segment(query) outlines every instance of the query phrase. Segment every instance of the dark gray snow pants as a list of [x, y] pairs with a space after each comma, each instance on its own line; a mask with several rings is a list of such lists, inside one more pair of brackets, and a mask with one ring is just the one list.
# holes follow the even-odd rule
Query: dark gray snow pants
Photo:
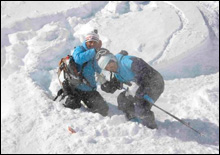
[[152, 104], [147, 100], [143, 98], [146, 96], [147, 96], [155, 102], [156, 102], [160, 95], [163, 93], [164, 89], [164, 81], [162, 77], [159, 73], [155, 71], [153, 75], [149, 76], [151, 77], [150, 79], [148, 75], [148, 77], [144, 79], [143, 77], [143, 81], [139, 84], [139, 87], [136, 93], [136, 96], [134, 97], [130, 96], [126, 96], [126, 92], [125, 91], [120, 94], [117, 99], [118, 103], [118, 108], [124, 112], [127, 116], [131, 118], [134, 117], [144, 117], [150, 110], [152, 106]]

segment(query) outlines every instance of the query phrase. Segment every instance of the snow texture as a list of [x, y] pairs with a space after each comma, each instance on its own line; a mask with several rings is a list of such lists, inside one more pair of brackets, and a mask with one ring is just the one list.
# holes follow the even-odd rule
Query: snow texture
[[[71, 1], [62, 2], [56, 1], [1, 1], [1, 153], [14, 153], [18, 154], [25, 153], [29, 154], [42, 153], [76, 154], [81, 153], [89, 154], [110, 153], [119, 153], [128, 154], [132, 153], [157, 154], [194, 154], [219, 154], [219, 1], [163, 1], [159, 2], [153, 1], [109, 1], [97, 2], [85, 1], [81, 2]], [[126, 121], [122, 112], [117, 109], [117, 96], [121, 91], [111, 94], [104, 93], [98, 86], [98, 90], [108, 103], [110, 108], [109, 115], [105, 117], [87, 111], [85, 107], [75, 110], [64, 108], [61, 102], [52, 100], [60, 88], [57, 76], [58, 63], [61, 58], [73, 52], [74, 47], [80, 44], [85, 38], [86, 33], [97, 28], [104, 47], [116, 54], [122, 50], [127, 50], [129, 54], [142, 58], [160, 72], [165, 80], [165, 91], [156, 103], [160, 107], [189, 123], [193, 127], [205, 135], [200, 136], [174, 119], [158, 109], [153, 107], [159, 130], [151, 130], [138, 123]], [[68, 131], [68, 127], [72, 127], [77, 132], [72, 134]]]

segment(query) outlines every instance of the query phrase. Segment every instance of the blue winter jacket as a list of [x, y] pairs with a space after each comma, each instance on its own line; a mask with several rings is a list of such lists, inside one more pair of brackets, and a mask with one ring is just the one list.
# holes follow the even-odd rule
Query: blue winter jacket
[[91, 91], [96, 90], [97, 87], [95, 79], [95, 72], [100, 73], [101, 73], [101, 69], [98, 65], [96, 60], [95, 57], [96, 54], [95, 49], [88, 49], [86, 45], [86, 44], [85, 40], [81, 46], [77, 46], [74, 51], [72, 56], [75, 61], [77, 65], [77, 70], [80, 71], [81, 71], [82, 67], [84, 63], [88, 62], [86, 66], [84, 67], [82, 75], [85, 77], [90, 84], [92, 86], [89, 86], [85, 84], [81, 84], [76, 88], [82, 91]]
[[128, 56], [128, 55], [125, 56], [121, 54], [117, 54], [116, 57], [118, 64], [118, 69], [116, 74], [115, 72], [115, 76], [120, 82], [125, 83], [133, 81], [135, 81], [134, 77], [135, 75], [133, 71], [132, 70], [132, 65], [133, 61], [132, 58], [131, 60], [132, 56]]
[[118, 64], [117, 74], [116, 72], [115, 74], [115, 78], [116, 76], [117, 80], [123, 83], [134, 82], [140, 86], [136, 94], [138, 96], [142, 98], [143, 97], [151, 103], [154, 103], [158, 98], [163, 91], [164, 89], [164, 81], [162, 77], [159, 72], [158, 72], [145, 62], [143, 59], [132, 56], [125, 55], [121, 54], [117, 54], [116, 57]]
[[115, 76], [120, 82], [125, 83], [132, 82], [132, 81], [137, 83], [139, 85], [146, 85], [146, 82], [149, 81], [157, 75], [159, 75], [160, 74], [143, 60], [141, 58], [133, 57], [135, 56], [124, 55], [119, 53], [119, 54], [116, 55], [116, 57], [118, 64], [118, 69], [116, 74], [115, 72]]

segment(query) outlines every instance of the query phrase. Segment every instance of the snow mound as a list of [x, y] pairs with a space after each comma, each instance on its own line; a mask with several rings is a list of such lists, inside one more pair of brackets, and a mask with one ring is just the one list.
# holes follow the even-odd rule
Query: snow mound
[[[178, 153], [219, 153], [219, 2], [154, 2], [144, 1], [136, 2], [132, 1], [128, 2], [76, 2], [1, 2], [2, 15], [1, 36], [1, 129], [1, 153], [95, 153], [165, 153], [169, 154]], [[107, 94], [98, 89], [98, 90], [108, 103], [110, 109], [107, 117], [88, 112], [85, 107], [75, 110], [63, 108], [62, 102], [52, 101], [60, 87], [57, 77], [57, 70], [59, 59], [73, 52], [74, 47], [80, 44], [84, 39], [86, 34], [94, 28], [98, 29], [104, 46], [116, 55], [122, 49], [129, 51], [130, 55], [141, 57], [160, 72], [166, 80], [164, 92], [156, 104], [187, 122], [205, 135], [201, 137], [166, 114], [156, 108], [152, 109], [155, 113], [159, 130], [150, 130], [142, 125], [134, 122], [128, 122], [121, 111], [117, 109], [117, 96], [122, 91], [118, 91], [114, 94]], [[68, 127], [72, 127], [77, 132], [73, 135], [68, 131]]]

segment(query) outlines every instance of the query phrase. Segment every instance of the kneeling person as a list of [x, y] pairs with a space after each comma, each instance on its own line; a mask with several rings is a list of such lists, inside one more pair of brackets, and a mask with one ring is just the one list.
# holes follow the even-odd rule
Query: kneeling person
[[[106, 102], [96, 89], [97, 89], [95, 78], [95, 72], [99, 73], [102, 71], [101, 70], [97, 64], [97, 62], [95, 58], [96, 53], [101, 47], [101, 40], [99, 40], [99, 36], [96, 31], [89, 33], [86, 37], [86, 39], [81, 46], [77, 46], [74, 51], [72, 56], [69, 58], [75, 63], [75, 67], [78, 72], [79, 73], [75, 73], [80, 77], [81, 81], [79, 84], [71, 84], [74, 82], [72, 82], [74, 78], [68, 73], [63, 76], [65, 80], [62, 83], [64, 94], [64, 96], [68, 96], [67, 100], [65, 102], [64, 106], [68, 108], [74, 109], [82, 107], [81, 106], [81, 101], [83, 101], [90, 111], [95, 113], [99, 113], [104, 116], [107, 116], [109, 108]], [[73, 71], [73, 67], [69, 69], [70, 72]], [[69, 77], [70, 78], [65, 78], [65, 77]]]

